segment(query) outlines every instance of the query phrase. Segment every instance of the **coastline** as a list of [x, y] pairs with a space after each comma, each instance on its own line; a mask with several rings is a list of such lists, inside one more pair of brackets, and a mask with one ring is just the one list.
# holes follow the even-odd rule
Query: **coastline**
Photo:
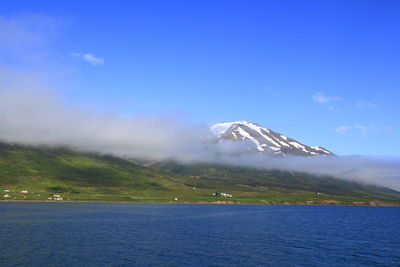
[[61, 201], [45, 200], [0, 200], [0, 203], [110, 203], [133, 204], [184, 204], [207, 205], [263, 205], [286, 206], [292, 205], [297, 206], [334, 206], [373, 207], [400, 207], [400, 203], [393, 203], [378, 201], [372, 201], [368, 203], [342, 203], [338, 202], [320, 203], [291, 203], [287, 202], [281, 203], [262, 203], [242, 202], [222, 201], [204, 202], [206, 201], [192, 202], [146, 202], [112, 201], [102, 201], [92, 200], [94, 201], [86, 200], [65, 200]]

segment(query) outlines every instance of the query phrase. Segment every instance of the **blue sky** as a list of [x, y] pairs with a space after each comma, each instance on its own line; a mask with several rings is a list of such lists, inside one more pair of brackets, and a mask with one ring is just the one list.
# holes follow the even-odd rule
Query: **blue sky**
[[103, 112], [117, 113], [128, 116], [147, 115], [157, 116], [168, 114], [182, 118], [192, 123], [212, 123], [235, 120], [248, 120], [285, 134], [309, 145], [321, 145], [339, 154], [387, 155], [400, 156], [400, 110], [398, 102], [400, 98], [400, 2], [396, 1], [152, 1], [50, 1], [15, 1], [3, 2], [0, 11], [0, 67], [43, 75], [50, 86], [57, 88], [69, 105], [88, 107]]

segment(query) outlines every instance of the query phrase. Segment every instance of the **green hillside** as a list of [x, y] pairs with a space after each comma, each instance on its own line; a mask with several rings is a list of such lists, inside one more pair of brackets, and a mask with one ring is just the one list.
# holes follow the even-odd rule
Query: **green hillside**
[[[159, 162], [147, 168], [116, 157], [74, 151], [67, 148], [38, 148], [15, 145], [0, 144], [0, 188], [2, 192], [0, 199], [9, 200], [45, 200], [57, 193], [65, 200], [121, 201], [134, 202], [209, 202], [224, 201], [246, 203], [336, 203], [351, 204], [362, 201], [366, 204], [384, 204], [380, 202], [400, 203], [400, 193], [388, 189], [371, 186], [364, 186], [327, 177], [317, 177], [302, 173], [275, 171], [267, 171], [258, 169], [199, 164], [185, 165], [172, 162]], [[212, 196], [212, 192], [225, 192], [233, 195], [232, 199], [228, 198]]]

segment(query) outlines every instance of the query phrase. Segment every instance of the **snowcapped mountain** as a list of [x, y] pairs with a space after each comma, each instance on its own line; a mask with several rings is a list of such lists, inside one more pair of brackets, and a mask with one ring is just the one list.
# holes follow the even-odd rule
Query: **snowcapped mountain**
[[259, 125], [245, 121], [235, 121], [231, 122], [219, 123], [211, 126], [210, 129], [216, 138], [216, 142], [223, 142], [227, 140], [235, 142], [241, 142], [246, 141], [250, 145], [247, 149], [253, 150], [259, 153], [264, 153], [279, 156], [294, 155], [303, 156], [326, 155], [333, 155], [333, 153], [322, 147], [317, 146], [311, 147], [303, 144], [286, 136], [266, 128], [260, 127]]

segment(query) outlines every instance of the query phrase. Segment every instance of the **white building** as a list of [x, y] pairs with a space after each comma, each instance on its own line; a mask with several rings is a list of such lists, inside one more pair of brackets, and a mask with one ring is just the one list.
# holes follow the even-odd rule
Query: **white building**
[[232, 195], [227, 193], [221, 192], [216, 192], [211, 195], [215, 196], [230, 197], [232, 197]]

